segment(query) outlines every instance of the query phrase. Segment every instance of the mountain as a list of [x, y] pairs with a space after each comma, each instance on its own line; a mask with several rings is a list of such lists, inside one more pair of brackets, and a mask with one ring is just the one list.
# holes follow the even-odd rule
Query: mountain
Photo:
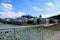
[[59, 20], [60, 19], [60, 15], [56, 15], [48, 18], [58, 19]]

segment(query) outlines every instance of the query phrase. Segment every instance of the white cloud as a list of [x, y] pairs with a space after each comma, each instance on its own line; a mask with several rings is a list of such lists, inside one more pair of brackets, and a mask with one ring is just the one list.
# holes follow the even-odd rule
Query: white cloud
[[55, 15], [56, 15], [60, 14], [60, 10], [56, 12]]
[[2, 18], [11, 18], [20, 17], [26, 13], [21, 12], [15, 13], [17, 12], [0, 12], [1, 15], [0, 16]]
[[50, 9], [51, 8], [47, 8], [45, 9], [49, 11]]
[[33, 7], [33, 10], [37, 11], [40, 10], [38, 7]]
[[0, 18], [12, 18], [19, 17], [25, 14], [24, 12], [19, 12], [21, 11], [17, 12], [13, 12], [13, 5], [12, 4], [2, 3], [1, 4], [2, 9], [1, 7], [0, 10], [1, 8], [3, 12], [0, 11]]
[[56, 15], [60, 15], [60, 10], [58, 11], [57, 11], [54, 13], [53, 13], [41, 14], [42, 16], [42, 18], [45, 18], [50, 17]]
[[[47, 5], [47, 10], [48, 10], [47, 13], [48, 15], [48, 12], [50, 16], [52, 16], [60, 14], [60, 7], [59, 3], [60, 5], [60, 0], [56, 0], [53, 2], [48, 2]], [[55, 4], [55, 5], [54, 6], [54, 4]], [[49, 8], [50, 9], [48, 9], [48, 8]]]
[[47, 5], [49, 6], [53, 6], [55, 5], [51, 2], [48, 2]]
[[45, 9], [41, 9], [37, 7], [33, 7], [32, 10], [36, 11], [40, 11]]
[[19, 17], [25, 14], [26, 13], [20, 12], [18, 12], [17, 15], [17, 17]]
[[42, 18], [46, 18], [52, 16], [49, 14], [41, 14], [42, 16]]
[[12, 10], [13, 7], [12, 4], [2, 3], [1, 4], [2, 8], [5, 10]]

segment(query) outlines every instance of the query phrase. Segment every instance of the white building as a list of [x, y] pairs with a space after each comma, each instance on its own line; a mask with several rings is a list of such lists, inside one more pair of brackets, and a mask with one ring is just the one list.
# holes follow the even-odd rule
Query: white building
[[49, 19], [45, 18], [41, 18], [41, 20], [40, 24], [49, 24]]

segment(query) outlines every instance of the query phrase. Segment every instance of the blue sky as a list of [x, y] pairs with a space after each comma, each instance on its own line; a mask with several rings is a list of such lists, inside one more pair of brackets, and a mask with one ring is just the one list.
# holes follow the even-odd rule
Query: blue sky
[[60, 0], [0, 0], [0, 17], [3, 18], [12, 18], [19, 17], [23, 15], [29, 14], [33, 16], [37, 16], [42, 15], [43, 19], [44, 18], [56, 15], [60, 14], [60, 7], [59, 3], [60, 5]]

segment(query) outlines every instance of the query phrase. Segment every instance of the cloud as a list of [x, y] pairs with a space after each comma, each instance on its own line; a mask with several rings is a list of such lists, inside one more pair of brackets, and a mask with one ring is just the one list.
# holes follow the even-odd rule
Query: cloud
[[60, 10], [59, 10], [54, 14], [56, 15], [60, 14]]
[[40, 11], [45, 9], [41, 9], [37, 7], [33, 7], [32, 10], [36, 11]]
[[60, 15], [60, 10], [57, 11], [53, 13], [50, 13], [50, 12], [46, 14], [41, 14], [43, 19], [44, 18], [50, 17], [56, 15]]
[[49, 11], [50, 9], [51, 8], [47, 8], [45, 9]]
[[53, 6], [55, 5], [51, 2], [48, 2], [47, 5], [49, 6]]
[[1, 15], [0, 16], [2, 18], [11, 18], [20, 17], [26, 13], [20, 12], [15, 13], [17, 12], [0, 12]]
[[46, 18], [52, 16], [49, 14], [41, 14], [42, 16], [42, 18]]
[[[60, 4], [60, 0], [54, 0], [53, 2], [49, 2], [47, 3], [47, 7], [46, 10], [49, 10], [47, 11], [47, 14], [49, 14], [51, 16], [57, 15], [60, 14], [60, 5], [59, 4]], [[53, 3], [55, 3], [53, 4]], [[54, 5], [54, 4], [56, 4]], [[50, 5], [52, 5], [50, 6]], [[49, 5], [48, 5], [49, 4]], [[51, 7], [52, 6], [52, 7]]]
[[39, 11], [40, 9], [37, 7], [36, 7], [31, 8], [35, 11]]
[[[19, 17], [25, 14], [24, 12], [20, 12], [20, 11], [16, 12], [13, 11], [13, 5], [12, 4], [7, 4], [7, 3], [1, 3], [0, 7], [1, 6], [1, 8], [0, 8], [2, 11], [0, 11], [0, 18], [15, 18], [15, 17]], [[2, 12], [3, 11], [3, 12]]]
[[12, 5], [10, 4], [5, 3], [1, 3], [2, 6], [6, 8], [12, 8]]
[[26, 14], [22, 12], [18, 12], [17, 15], [17, 17], [19, 17], [23, 15], [24, 15]]
[[4, 11], [7, 10], [12, 10], [13, 8], [12, 4], [2, 3], [1, 2], [1, 6]]

